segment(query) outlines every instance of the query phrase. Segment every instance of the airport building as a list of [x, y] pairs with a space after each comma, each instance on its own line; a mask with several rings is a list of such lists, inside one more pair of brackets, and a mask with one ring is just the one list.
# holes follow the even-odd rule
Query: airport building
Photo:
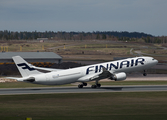
[[62, 62], [62, 57], [53, 52], [1, 52], [0, 55], [0, 65], [9, 64], [14, 64], [12, 57], [15, 56], [20, 56], [26, 60], [28, 62], [36, 66], [50, 67], [52, 64], [56, 63], [58, 64]]
[[48, 40], [48, 38], [37, 38], [37, 40]]

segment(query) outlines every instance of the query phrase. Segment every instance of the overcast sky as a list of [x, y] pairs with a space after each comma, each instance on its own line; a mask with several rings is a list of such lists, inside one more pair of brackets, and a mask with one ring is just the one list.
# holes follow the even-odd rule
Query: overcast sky
[[101, 31], [115, 31], [142, 32], [150, 34], [157, 36], [161, 36], [163, 35], [167, 36], [167, 0], [0, 0], [0, 30], [21, 31], [55, 31], [55, 32], [60, 31], [68, 31], [66, 32], [72, 31], [79, 32], [77, 31], [83, 32], [82, 31], [86, 32]]

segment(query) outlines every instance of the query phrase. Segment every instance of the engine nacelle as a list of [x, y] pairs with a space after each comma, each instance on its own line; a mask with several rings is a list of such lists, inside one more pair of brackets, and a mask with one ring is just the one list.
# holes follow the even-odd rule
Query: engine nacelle
[[126, 78], [126, 73], [122, 72], [118, 73], [117, 73], [110, 77], [111, 80], [120, 81], [127, 79]]

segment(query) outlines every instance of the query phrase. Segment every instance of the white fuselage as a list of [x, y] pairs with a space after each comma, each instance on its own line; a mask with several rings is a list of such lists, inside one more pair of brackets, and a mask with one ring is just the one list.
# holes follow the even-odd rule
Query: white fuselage
[[89, 76], [95, 74], [101, 73], [102, 71], [102, 67], [105, 67], [109, 72], [114, 73], [124, 72], [126, 73], [136, 71], [140, 71], [148, 69], [158, 63], [158, 61], [151, 57], [136, 57], [134, 58], [129, 58], [127, 59], [110, 62], [109, 62], [98, 64], [91, 65], [80, 67], [69, 69], [58, 71], [53, 71], [48, 73], [44, 73], [35, 75], [28, 76], [30, 77], [34, 77], [35, 79], [36, 80], [32, 83], [38, 84], [55, 85], [67, 84], [77, 82], [87, 82], [90, 80], [86, 79], [81, 81], [80, 78], [84, 77], [85, 76]]

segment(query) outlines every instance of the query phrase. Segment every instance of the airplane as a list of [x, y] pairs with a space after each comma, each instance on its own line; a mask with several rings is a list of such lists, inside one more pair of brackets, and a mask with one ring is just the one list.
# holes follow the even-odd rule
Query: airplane
[[[67, 69], [56, 69], [37, 67], [32, 65], [25, 61], [22, 57], [18, 56], [16, 56], [12, 57], [12, 58], [18, 69], [22, 77], [23, 78], [7, 77], [11, 79], [15, 79], [18, 81], [27, 82], [36, 84], [51, 85], [59, 85], [73, 83], [77, 82], [81, 82], [82, 83], [78, 85], [78, 88], [83, 88], [83, 86], [87, 86], [87, 82], [94, 81], [95, 81], [95, 84], [90, 87], [93, 88], [101, 87], [101, 83], [100, 85], [99, 82], [101, 79], [109, 78], [108, 79], [117, 81], [121, 81], [126, 79], [126, 73], [137, 71], [143, 71], [143, 75], [145, 76], [147, 75], [145, 70], [149, 69], [150, 68], [158, 63], [158, 60], [157, 60], [152, 57], [136, 57], [115, 61], [107, 62], [98, 64], [90, 65], [79, 67]], [[44, 70], [48, 72], [42, 72], [39, 70]]]

